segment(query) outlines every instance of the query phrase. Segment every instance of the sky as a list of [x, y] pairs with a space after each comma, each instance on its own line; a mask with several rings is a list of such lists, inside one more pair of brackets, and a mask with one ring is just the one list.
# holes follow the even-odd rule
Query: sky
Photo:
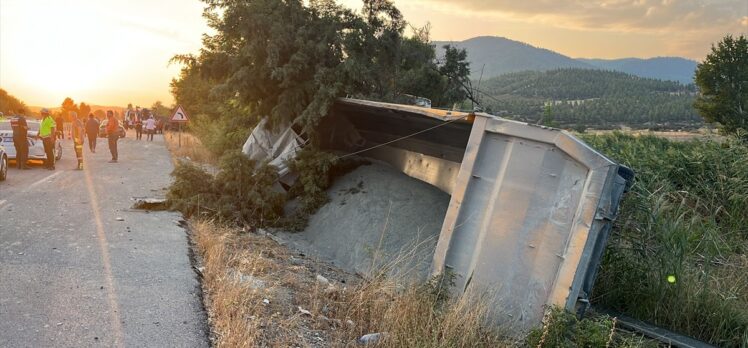
[[[167, 105], [173, 103], [168, 84], [179, 73], [179, 66], [167, 64], [174, 54], [199, 52], [202, 34], [210, 31], [202, 17], [203, 3], [197, 0], [0, 0], [0, 87], [32, 106], [59, 106], [65, 97], [95, 105], [124, 106], [129, 102], [146, 107], [159, 99]], [[601, 58], [679, 56], [701, 61], [709, 51], [712, 44], [728, 34], [738, 35], [748, 33], [748, 0], [401, 0], [394, 2], [413, 27], [431, 24], [431, 39], [456, 41], [478, 36], [502, 36], [559, 52], [572, 57]], [[346, 6], [359, 9], [361, 0], [340, 0]]]

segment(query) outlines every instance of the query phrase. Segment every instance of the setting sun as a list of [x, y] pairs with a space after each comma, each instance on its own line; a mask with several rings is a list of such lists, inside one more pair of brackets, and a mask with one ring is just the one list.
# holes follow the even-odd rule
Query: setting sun
[[168, 66], [168, 61], [174, 54], [194, 51], [200, 45], [200, 35], [207, 30], [201, 17], [202, 5], [198, 2], [192, 2], [186, 7], [182, 1], [164, 1], [157, 4], [147, 1], [98, 2], [78, 0], [62, 2], [58, 1], [3, 1], [0, 5], [0, 41], [2, 56], [0, 60], [0, 87], [11, 90], [32, 105], [58, 105], [66, 97], [105, 104], [123, 105], [130, 102], [148, 105], [159, 99], [170, 104], [172, 100], [168, 84], [178, 71], [178, 66]]

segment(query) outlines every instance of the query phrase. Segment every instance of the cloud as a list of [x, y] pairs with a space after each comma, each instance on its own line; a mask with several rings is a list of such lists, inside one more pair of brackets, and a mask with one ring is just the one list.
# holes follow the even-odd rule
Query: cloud
[[744, 16], [744, 18], [743, 16], [740, 22], [743, 27], [748, 27], [748, 16]]
[[416, 0], [421, 3], [449, 7], [454, 10], [483, 15], [492, 15], [530, 22], [539, 22], [565, 28], [587, 30], [607, 30], [629, 32], [653, 32], [686, 31], [690, 32], [706, 29], [720, 28], [729, 32], [738, 30], [741, 23], [748, 22], [748, 16], [740, 18], [748, 11], [745, 0], [562, 0], [463, 0], [459, 1], [443, 0]]

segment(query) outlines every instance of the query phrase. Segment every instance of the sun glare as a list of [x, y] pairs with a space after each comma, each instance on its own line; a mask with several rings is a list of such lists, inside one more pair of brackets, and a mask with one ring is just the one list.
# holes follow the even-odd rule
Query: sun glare
[[[200, 17], [201, 6], [198, 2], [177, 10], [166, 8], [182, 1], [171, 1], [167, 4], [146, 1], [108, 2], [81, 0], [58, 1], [54, 0], [0, 0], [0, 86], [23, 98], [30, 105], [56, 105], [68, 96], [78, 101], [118, 104], [130, 102], [151, 104], [155, 99], [170, 103], [169, 80], [178, 73], [178, 67], [167, 67], [168, 60], [174, 54], [194, 51], [200, 44], [200, 34], [206, 26], [193, 20]], [[177, 14], [174, 19], [164, 16], [167, 10]]]
[[89, 10], [67, 6], [60, 2], [49, 2], [34, 11], [34, 17], [21, 19], [13, 16], [8, 16], [8, 12], [24, 12], [24, 3], [11, 2], [4, 5], [3, 12], [3, 46], [22, 47], [22, 51], [15, 54], [4, 54], [3, 58], [8, 60], [3, 69], [4, 80], [12, 77], [15, 82], [28, 88], [33, 88], [37, 93], [74, 95], [90, 89], [95, 89], [98, 82], [107, 75], [104, 69], [107, 65], [111, 66], [112, 61], [103, 59], [96, 49], [101, 43], [116, 39], [104, 37], [104, 32], [95, 29], [99, 25], [96, 14]]

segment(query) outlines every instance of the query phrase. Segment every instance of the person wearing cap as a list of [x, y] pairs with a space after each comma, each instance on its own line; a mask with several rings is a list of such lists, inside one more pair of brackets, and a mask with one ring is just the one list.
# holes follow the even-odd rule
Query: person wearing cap
[[108, 143], [110, 151], [112, 158], [109, 163], [118, 163], [118, 155], [117, 144], [119, 137], [119, 131], [118, 122], [114, 115], [113, 110], [107, 110], [107, 118], [108, 122], [106, 126], [106, 132], [108, 139]]
[[78, 117], [77, 112], [69, 112], [72, 119], [72, 136], [74, 151], [76, 155], [77, 161], [77, 165], [76, 170], [83, 170], [83, 146], [85, 134], [85, 129], [82, 120]]
[[42, 139], [45, 152], [46, 153], [45, 168], [51, 170], [55, 170], [54, 161], [55, 161], [54, 154], [55, 138], [56, 134], [55, 129], [56, 124], [54, 119], [51, 117], [48, 109], [44, 108], [40, 111], [42, 118], [39, 130], [36, 137]]
[[22, 114], [24, 110], [19, 110], [15, 118], [11, 119], [10, 123], [13, 131], [13, 141], [16, 152], [16, 161], [18, 169], [22, 169], [26, 170], [31, 168], [27, 164], [28, 153], [29, 149], [28, 144], [28, 125], [26, 119]]

